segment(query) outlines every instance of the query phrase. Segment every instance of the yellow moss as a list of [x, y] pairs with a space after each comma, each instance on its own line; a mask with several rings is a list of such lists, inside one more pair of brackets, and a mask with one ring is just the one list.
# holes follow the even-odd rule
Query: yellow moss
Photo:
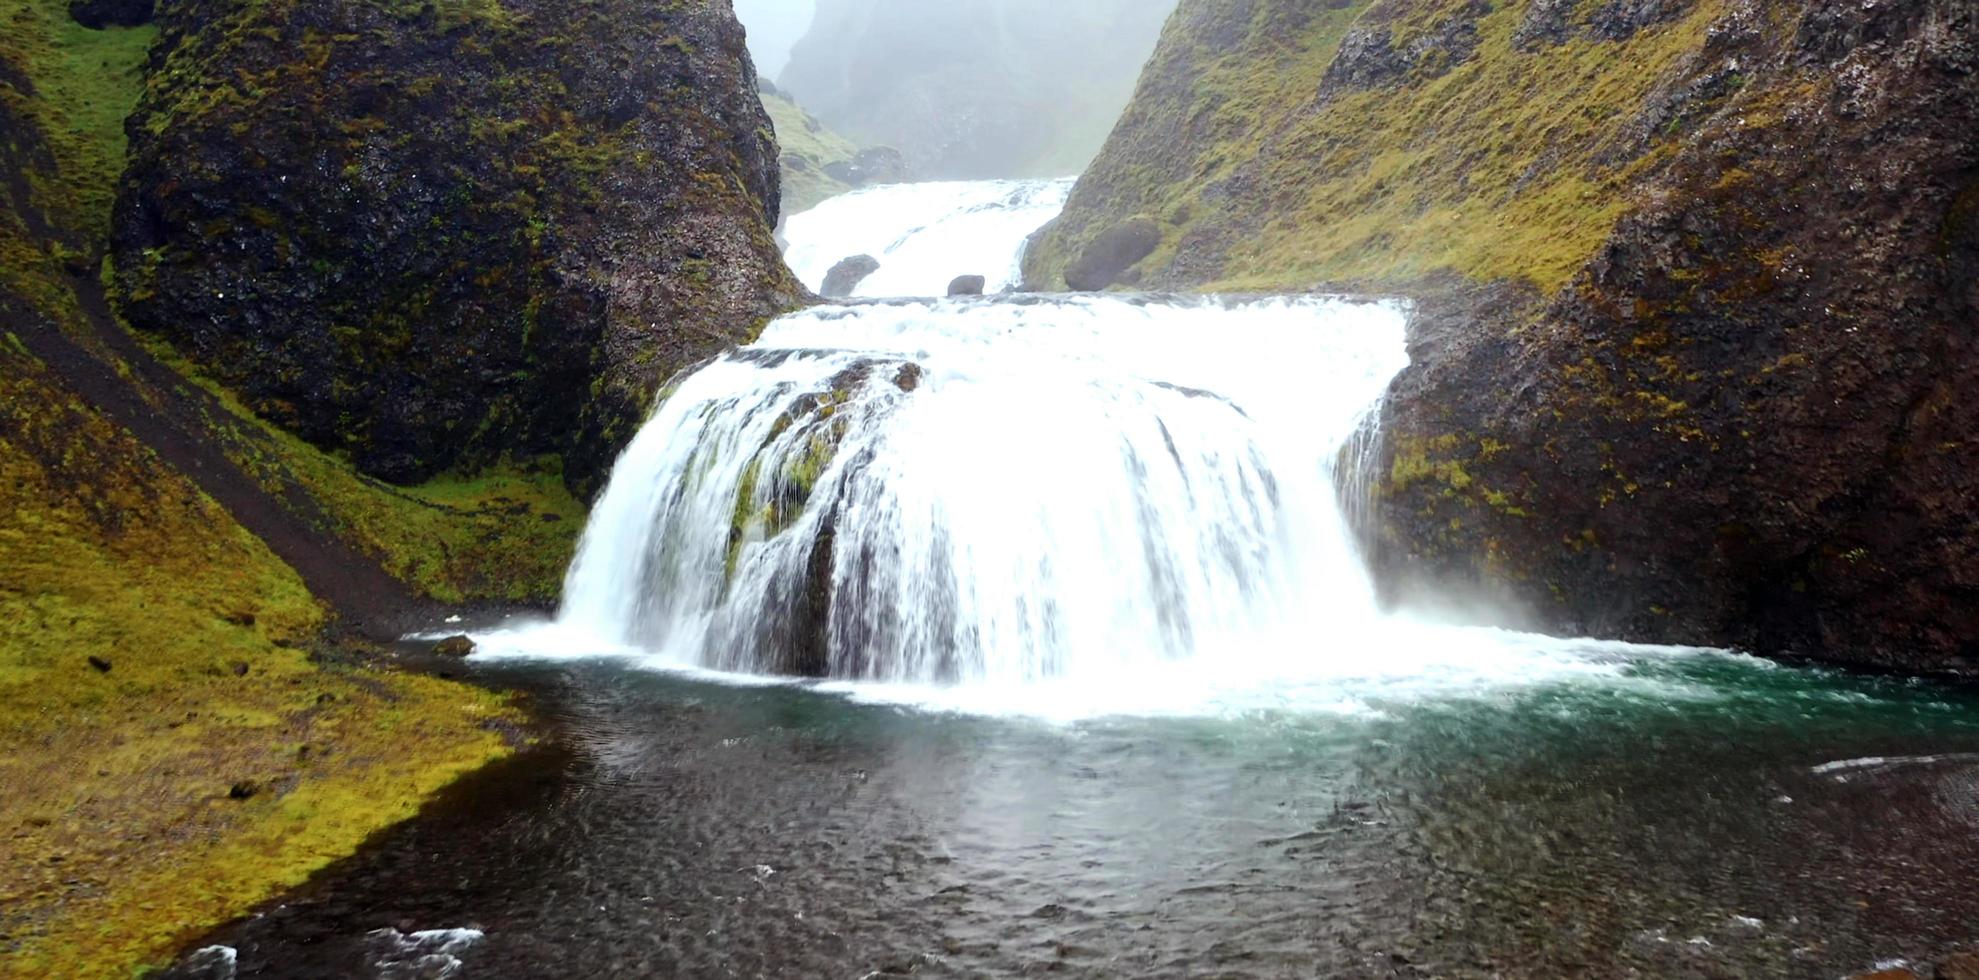
[[[1216, 197], [1220, 181], [1239, 178], [1247, 200], [1267, 202], [1269, 219], [1235, 237], [1220, 275], [1203, 288], [1234, 291], [1303, 288], [1322, 282], [1405, 282], [1448, 270], [1477, 280], [1522, 279], [1549, 291], [1565, 284], [1595, 250], [1627, 207], [1624, 191], [1675, 151], [1669, 136], [1636, 155], [1607, 160], [1659, 81], [1682, 57], [1698, 49], [1723, 0], [1699, 1], [1680, 21], [1648, 28], [1624, 43], [1580, 37], [1531, 53], [1517, 51], [1511, 40], [1529, 5], [1505, 2], [1477, 20], [1478, 52], [1440, 77], [1370, 91], [1341, 93], [1319, 106], [1313, 97], [1345, 34], [1372, 13], [1406, 12], [1392, 27], [1399, 39], [1455, 15], [1469, 0], [1361, 3], [1313, 13], [1303, 29], [1289, 35], [1269, 20], [1274, 4], [1256, 4], [1250, 39], [1233, 51], [1201, 51], [1172, 24], [1150, 73], [1199, 71], [1189, 102], [1147, 84], [1087, 180], [1107, 185], [1113, 199], [1100, 216], [1073, 210], [1036, 250], [1032, 273], [1046, 279], [1108, 221], [1136, 213], [1171, 215], [1164, 242], [1147, 265], [1161, 268], [1179, 255], [1185, 233], [1228, 214]], [[1168, 116], [1187, 119], [1196, 156], [1189, 180], [1164, 177], [1136, 157], [1175, 153], [1171, 147], [1136, 143], [1168, 131], [1150, 124], [1144, 137], [1136, 121]]]
[[256, 416], [226, 389], [202, 375], [167, 345], [155, 339], [146, 341], [156, 355], [216, 398], [228, 413], [208, 423], [229, 436], [224, 444], [230, 457], [275, 494], [296, 494], [313, 503], [326, 531], [357, 548], [422, 596], [445, 602], [497, 600], [545, 603], [555, 601], [585, 522], [586, 510], [565, 488], [556, 459], [513, 463], [469, 476], [444, 476], [415, 487], [397, 487], [359, 475], [350, 465]]
[[[319, 668], [302, 651], [325, 615], [295, 574], [191, 484], [71, 394], [37, 362], [10, 347], [0, 349], [0, 786], [0, 826], [6, 830], [0, 889], [0, 976], [118, 977], [167, 955], [199, 930], [242, 912], [354, 848], [366, 835], [409, 814], [430, 791], [507, 750], [485, 725], [508, 711], [494, 695], [424, 677]], [[247, 800], [229, 799], [231, 787], [252, 782], [260, 791]]]
[[783, 215], [788, 216], [808, 210], [830, 197], [850, 191], [850, 186], [827, 175], [824, 167], [834, 163], [849, 162], [857, 154], [857, 147], [850, 141], [827, 128], [793, 101], [780, 94], [765, 91], [761, 99], [772, 122], [782, 167]]

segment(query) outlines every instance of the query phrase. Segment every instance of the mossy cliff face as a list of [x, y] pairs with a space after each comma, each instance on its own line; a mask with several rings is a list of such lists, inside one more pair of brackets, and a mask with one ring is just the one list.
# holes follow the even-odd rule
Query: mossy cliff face
[[1305, 5], [1186, 1], [1113, 142], [1030, 256], [1030, 278], [1044, 286], [1109, 229], [1141, 217], [1161, 228], [1161, 244], [1116, 281], [1169, 287], [1360, 288], [1414, 297], [1413, 361], [1386, 403], [1370, 552], [1390, 599], [1485, 606], [1551, 631], [1718, 644], [1908, 670], [1979, 666], [1979, 485], [1973, 347], [1979, 316], [1979, 25], [1972, 4], [1937, 0], [1849, 3], [1390, 2]]
[[164, 337], [261, 415], [350, 460], [365, 474], [404, 483], [500, 460], [562, 453], [572, 488], [593, 491], [667, 375], [740, 339], [800, 297], [770, 238], [779, 198], [775, 144], [729, 7], [706, 0], [453, 0], [449, 2], [177, 0], [165, 3], [147, 91], [131, 123], [131, 159], [117, 203], [114, 258], [120, 303], [134, 325]]

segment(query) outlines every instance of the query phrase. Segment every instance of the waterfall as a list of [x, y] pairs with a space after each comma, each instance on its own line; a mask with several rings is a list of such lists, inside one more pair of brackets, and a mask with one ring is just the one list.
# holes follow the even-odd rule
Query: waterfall
[[[475, 634], [483, 658], [615, 655], [654, 668], [745, 677], [823, 678], [817, 686], [856, 698], [956, 710], [1055, 718], [1290, 709], [1364, 714], [1401, 701], [1581, 677], [1628, 684], [1628, 664], [1645, 656], [1696, 653], [1454, 626], [1380, 613], [1354, 542], [1377, 454], [1379, 398], [1407, 361], [1401, 306], [1323, 297], [1238, 298], [1007, 294], [988, 298], [855, 300], [785, 316], [758, 339], [673, 382], [618, 463], [585, 531], [557, 620]], [[843, 196], [791, 221], [790, 262], [810, 280], [847, 254], [881, 255], [895, 276], [866, 289], [939, 294], [955, 274], [986, 274], [993, 291], [1012, 278], [1026, 237], [1063, 204], [1063, 181], [888, 186]]]
[[828, 200], [812, 210], [791, 217], [784, 228], [787, 264], [810, 289], [820, 290], [831, 267], [845, 258], [865, 254], [879, 261], [879, 269], [861, 283], [854, 295], [865, 297], [945, 295], [949, 282], [961, 275], [984, 275], [988, 293], [1000, 292], [1020, 281], [1019, 259], [1025, 239], [1061, 212], [1073, 182], [1063, 180], [941, 182], [889, 185], [866, 189]]
[[780, 319], [756, 342], [683, 379], [625, 453], [594, 514], [568, 581], [561, 623], [605, 642], [716, 670], [897, 682], [1018, 684], [1055, 677], [1116, 677], [1163, 661], [1279, 657], [1319, 636], [1351, 637], [1379, 614], [1344, 523], [1333, 479], [1335, 460], [1404, 360], [1402, 311], [1388, 305], [1315, 298], [1241, 300], [1026, 296], [997, 302], [917, 300], [818, 308]]

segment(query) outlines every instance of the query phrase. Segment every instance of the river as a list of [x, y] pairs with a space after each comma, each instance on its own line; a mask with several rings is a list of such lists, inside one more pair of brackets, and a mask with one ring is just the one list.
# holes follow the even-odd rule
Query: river
[[[1979, 832], [1979, 702], [1967, 689], [1780, 666], [1730, 652], [1633, 646], [1457, 626], [1379, 609], [1348, 529], [1359, 502], [1351, 468], [1386, 383], [1404, 366], [1405, 307], [1346, 299], [1005, 296], [982, 299], [872, 299], [800, 312], [673, 386], [597, 503], [557, 617], [479, 630], [476, 678], [525, 693], [558, 734], [553, 743], [480, 775], [263, 914], [217, 931], [180, 975], [413, 977], [1326, 976], [1837, 976], [1935, 955], [1971, 939]], [[811, 280], [847, 254], [873, 253], [883, 269], [861, 289], [929, 294], [962, 273], [1009, 285], [1023, 239], [1064, 199], [1062, 182], [888, 187], [839, 199], [788, 223], [792, 267]]]

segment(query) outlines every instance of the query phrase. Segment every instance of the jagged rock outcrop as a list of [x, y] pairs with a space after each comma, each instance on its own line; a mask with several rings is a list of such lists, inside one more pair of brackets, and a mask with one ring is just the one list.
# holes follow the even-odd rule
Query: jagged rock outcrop
[[827, 273], [820, 291], [822, 296], [829, 298], [843, 298], [852, 296], [860, 283], [879, 270], [880, 264], [873, 256], [863, 254], [844, 259], [834, 265]]
[[948, 0], [821, 0], [812, 29], [798, 44], [777, 82], [826, 124], [861, 144], [898, 148], [908, 169], [922, 179], [1058, 176], [1077, 172], [1100, 146], [1124, 102], [1174, 0]]
[[[1154, 215], [1163, 240], [1135, 269], [1146, 285], [1366, 289], [1415, 297], [1412, 362], [1387, 400], [1369, 550], [1389, 599], [1469, 606], [1552, 631], [1723, 645], [1906, 670], [1979, 667], [1979, 450], [1968, 438], [1979, 412], [1956, 393], [1979, 382], [1979, 336], [1979, 14], [1956, 0], [1557, 4], [1548, 0], [1502, 3], [1474, 17], [1476, 53], [1438, 77], [1375, 70], [1474, 7], [1436, 0], [1310, 5], [1185, 1], [1118, 132], [1026, 262], [1031, 285], [1060, 282], [1073, 256], [1126, 216]], [[1184, 93], [1231, 86], [1250, 98], [1185, 109]], [[1311, 74], [1273, 80], [1257, 66], [1290, 62]]]
[[219, 0], [188, 0], [165, 7], [148, 91], [133, 122], [130, 165], [118, 203], [114, 254], [121, 305], [135, 326], [163, 335], [262, 413], [321, 447], [347, 453], [364, 473], [404, 483], [509, 457], [561, 454], [573, 488], [593, 489], [668, 374], [736, 341], [800, 297], [770, 236], [779, 204], [776, 154], [738, 26], [724, 5], [655, 5], [623, 0], [576, 4], [515, 0], [434, 8], [365, 0], [243, 6]]

